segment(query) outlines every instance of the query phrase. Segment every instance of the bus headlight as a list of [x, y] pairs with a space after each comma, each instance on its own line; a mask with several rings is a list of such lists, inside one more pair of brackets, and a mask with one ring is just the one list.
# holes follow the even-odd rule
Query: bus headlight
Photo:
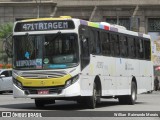
[[22, 83], [17, 80], [14, 78], [13, 79], [13, 83], [18, 87], [21, 89], [23, 88]]
[[66, 81], [65, 87], [67, 87], [71, 85], [76, 82], [79, 78], [79, 75], [77, 75], [75, 76], [70, 79]]

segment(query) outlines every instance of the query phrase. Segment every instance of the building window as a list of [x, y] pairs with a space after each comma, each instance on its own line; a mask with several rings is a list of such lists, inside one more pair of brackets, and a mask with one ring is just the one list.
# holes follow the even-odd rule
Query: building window
[[148, 21], [148, 31], [151, 32], [160, 32], [160, 18], [149, 18]]
[[131, 22], [130, 24], [130, 18], [118, 18], [120, 19], [116, 18], [106, 18], [106, 22], [113, 24], [118, 24], [122, 26], [126, 27], [126, 29], [130, 30], [130, 26]]

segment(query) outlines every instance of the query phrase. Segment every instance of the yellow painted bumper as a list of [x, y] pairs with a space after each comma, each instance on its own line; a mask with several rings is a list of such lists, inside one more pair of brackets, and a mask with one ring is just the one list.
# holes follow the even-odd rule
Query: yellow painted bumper
[[65, 82], [72, 77], [68, 74], [69, 75], [62, 76], [64, 77], [57, 78], [53, 78], [39, 79], [34, 79], [26, 78], [18, 76], [16, 79], [21, 82], [23, 86], [30, 87], [42, 87], [46, 86], [44, 87], [52, 86], [56, 86], [65, 85]]

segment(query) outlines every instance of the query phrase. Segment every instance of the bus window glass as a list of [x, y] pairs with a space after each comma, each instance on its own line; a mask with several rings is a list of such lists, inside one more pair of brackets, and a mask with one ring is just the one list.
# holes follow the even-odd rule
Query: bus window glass
[[124, 39], [124, 57], [128, 57], [128, 52], [129, 54], [128, 49], [128, 41], [127, 37], [124, 37], [123, 41]]
[[129, 51], [129, 57], [134, 58], [135, 58], [135, 54], [136, 56], [135, 51], [135, 45], [134, 38], [132, 37], [128, 37]]
[[100, 54], [101, 52], [101, 46], [100, 48], [101, 43], [99, 37], [100, 39], [99, 32], [95, 29], [91, 29], [90, 32], [90, 36], [91, 34], [90, 38], [91, 46], [90, 44], [91, 48], [91, 53], [94, 54]]
[[136, 45], [136, 49], [137, 53], [136, 51], [137, 57], [139, 59], [145, 58], [144, 57], [144, 49], [143, 40], [141, 39], [136, 39], [135, 41]]
[[88, 38], [84, 37], [86, 36], [81, 35], [80, 37], [81, 47], [81, 69], [82, 69], [87, 65], [89, 64], [90, 59], [89, 46], [89, 42]]
[[115, 56], [115, 44], [117, 37], [115, 34], [111, 34], [110, 46], [111, 48], [111, 56]]
[[122, 35], [119, 36], [119, 41], [120, 53], [123, 58], [125, 55], [124, 40], [124, 36]]
[[118, 35], [115, 35], [115, 55], [118, 56], [120, 55], [120, 48], [119, 39]]
[[[93, 48], [93, 44], [94, 42], [92, 38], [90, 36], [89, 38], [89, 33], [90, 29], [88, 27], [84, 26], [80, 26], [79, 31], [80, 37], [79, 35], [81, 50], [81, 56], [80, 54], [81, 58], [81, 69], [82, 69], [87, 65], [89, 64], [90, 58], [90, 49], [92, 52]], [[91, 49], [90, 47], [91, 45]]]
[[133, 53], [133, 57], [136, 58], [136, 54], [137, 56], [136, 51], [136, 39], [134, 37], [133, 42], [133, 47], [134, 45]]
[[136, 37], [135, 41], [136, 51], [136, 55], [139, 60], [140, 57], [140, 47], [139, 43], [140, 43], [138, 39]]
[[15, 68], [34, 69], [43, 69], [41, 68], [48, 69], [65, 68], [75, 66], [78, 62], [78, 47], [77, 35], [75, 34], [52, 34], [44, 35], [46, 34], [42, 35], [37, 35], [25, 36], [27, 35], [21, 36], [15, 36], [14, 39], [14, 51], [16, 54], [13, 59], [14, 59], [14, 66]]
[[111, 52], [110, 45], [109, 33], [107, 33], [103, 32], [102, 35], [102, 54], [105, 55], [110, 55]]
[[100, 35], [99, 31], [95, 31], [96, 39], [96, 53], [97, 55], [101, 53], [101, 46]]
[[150, 51], [151, 47], [150, 49], [150, 41], [146, 39], [144, 41], [145, 53], [145, 58], [146, 60], [150, 60], [150, 53], [151, 55]]
[[95, 31], [91, 29], [90, 30], [90, 52], [93, 54], [97, 53], [96, 52], [96, 43], [95, 39], [96, 39]]
[[143, 39], [139, 39], [139, 48], [140, 58], [143, 59], [144, 57], [144, 50]]

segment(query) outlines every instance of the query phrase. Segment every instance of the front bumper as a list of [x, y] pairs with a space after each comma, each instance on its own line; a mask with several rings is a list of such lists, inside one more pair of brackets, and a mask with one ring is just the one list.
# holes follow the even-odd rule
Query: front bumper
[[13, 94], [14, 98], [54, 98], [69, 97], [73, 97], [80, 96], [81, 94], [80, 89], [80, 85], [78, 80], [76, 83], [75, 81], [75, 83], [71, 85], [66, 88], [62, 89], [61, 92], [58, 92], [46, 94], [35, 94], [37, 93], [28, 94], [27, 95], [26, 90], [23, 90], [18, 87], [14, 84], [13, 87]]

